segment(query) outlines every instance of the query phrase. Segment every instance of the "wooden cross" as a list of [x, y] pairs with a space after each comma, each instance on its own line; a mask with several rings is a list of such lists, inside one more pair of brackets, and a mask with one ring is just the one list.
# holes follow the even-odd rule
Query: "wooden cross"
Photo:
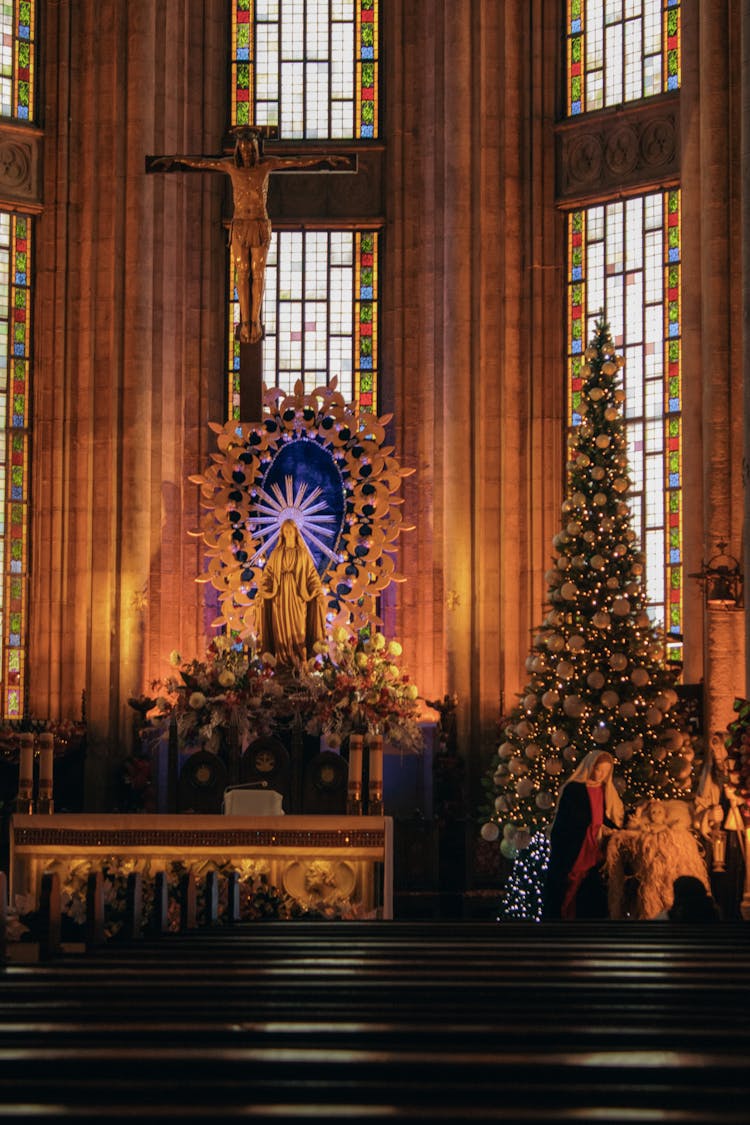
[[337, 169], [349, 172], [356, 172], [356, 157], [345, 155], [265, 156], [261, 147], [262, 138], [275, 132], [275, 128], [248, 126], [235, 130], [235, 147], [232, 155], [211, 156], [197, 155], [146, 156], [146, 173], [182, 170], [216, 171], [227, 175], [232, 183], [233, 212], [230, 224], [230, 248], [236, 273], [240, 310], [240, 323], [237, 330], [240, 347], [240, 414], [243, 421], [259, 421], [262, 417], [262, 347], [263, 329], [261, 318], [266, 262], [271, 236], [271, 224], [267, 210], [268, 183], [271, 173], [284, 171]]

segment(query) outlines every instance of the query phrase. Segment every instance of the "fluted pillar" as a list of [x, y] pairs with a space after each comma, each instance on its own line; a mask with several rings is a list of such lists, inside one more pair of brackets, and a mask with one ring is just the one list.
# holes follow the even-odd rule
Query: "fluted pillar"
[[216, 293], [224, 293], [224, 241], [221, 220], [222, 184], [203, 176], [146, 177], [143, 159], [148, 152], [217, 151], [225, 125], [226, 28], [224, 7], [195, 0], [65, 0], [45, 8], [45, 157], [44, 212], [38, 223], [33, 548], [29, 659], [31, 709], [61, 719], [76, 715], [85, 691], [90, 743], [89, 806], [107, 808], [117, 760], [130, 749], [128, 700], [166, 670], [165, 658], [173, 647], [191, 655], [204, 646], [203, 590], [193, 581], [202, 568], [200, 546], [187, 535], [199, 520], [198, 495], [186, 476], [201, 469], [211, 446], [207, 422], [223, 418], [224, 323]]
[[542, 575], [561, 495], [564, 374], [561, 315], [531, 308], [559, 283], [561, 219], [554, 212], [552, 156], [553, 74], [543, 63], [547, 51], [556, 51], [557, 15], [540, 3], [482, 5], [393, 0], [385, 6], [388, 105], [385, 138], [388, 152], [387, 217], [388, 286], [384, 287], [384, 385], [392, 388], [396, 443], [402, 461], [417, 471], [405, 484], [405, 521], [416, 529], [402, 540], [400, 567], [408, 579], [399, 589], [394, 617], [423, 696], [458, 692], [461, 742], [475, 769], [494, 743], [502, 701], [509, 707], [522, 684], [530, 629], [540, 618], [544, 593]]
[[[682, 174], [683, 196], [683, 300], [684, 304], [683, 363], [686, 522], [685, 527], [685, 571], [694, 572], [717, 551], [717, 542], [727, 542], [729, 552], [738, 556], [742, 553], [744, 504], [742, 479], [743, 421], [736, 404], [742, 402], [741, 263], [732, 215], [736, 214], [740, 190], [735, 154], [740, 150], [737, 89], [726, 77], [734, 71], [732, 53], [738, 43], [739, 15], [728, 2], [709, 6], [688, 0], [683, 7]], [[744, 689], [745, 644], [740, 614], [706, 608], [700, 587], [686, 580], [686, 680], [704, 679], [707, 731], [724, 729], [731, 719], [733, 696]], [[703, 615], [703, 667], [698, 666], [700, 621]], [[700, 509], [703, 521], [691, 516]]]
[[[743, 390], [744, 449], [743, 462], [744, 504], [743, 535], [743, 569], [746, 580], [750, 579], [750, 492], [748, 485], [750, 477], [750, 0], [743, 0], [741, 10], [741, 65], [740, 69], [741, 125], [741, 163], [742, 299], [742, 369], [744, 373]], [[750, 613], [746, 604], [744, 616], [745, 675], [742, 695], [747, 697], [750, 692]], [[750, 590], [745, 601], [750, 603]]]

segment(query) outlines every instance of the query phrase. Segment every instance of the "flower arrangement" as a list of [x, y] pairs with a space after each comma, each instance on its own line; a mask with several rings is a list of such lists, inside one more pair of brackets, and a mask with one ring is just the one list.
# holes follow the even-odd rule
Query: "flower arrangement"
[[316, 656], [301, 670], [301, 680], [314, 699], [314, 715], [307, 727], [310, 733], [322, 732], [329, 746], [334, 749], [351, 733], [381, 732], [388, 742], [401, 749], [419, 752], [422, 747], [422, 736], [418, 723], [420, 713], [418, 688], [396, 662], [402, 653], [402, 646], [395, 640], [388, 642], [380, 632], [367, 637], [351, 635], [344, 627], [337, 627], [330, 640], [316, 645]]
[[[187, 864], [178, 860], [142, 860], [107, 857], [101, 861], [105, 915], [104, 935], [107, 942], [121, 938], [127, 912], [127, 877], [136, 870], [142, 874], [142, 924], [145, 931], [151, 923], [154, 907], [155, 875], [163, 870], [167, 877], [169, 932], [180, 930], [180, 884], [183, 876], [192, 870], [197, 880], [197, 912], [199, 918], [206, 918], [205, 877], [209, 870], [225, 876], [236, 869], [240, 877], [239, 892], [240, 919], [244, 921], [291, 920], [306, 915], [306, 908], [270, 882], [267, 870], [255, 860], [233, 864], [218, 860]], [[91, 860], [82, 858], [68, 861], [50, 861], [45, 870], [57, 872], [60, 878], [62, 937], [64, 941], [85, 941], [87, 881], [94, 868]], [[8, 937], [10, 941], [35, 941], [41, 938], [41, 917], [33, 895], [16, 895], [8, 920]], [[218, 907], [218, 917], [224, 921], [227, 909], [227, 882], [221, 879]]]
[[[163, 681], [156, 681], [151, 687], [159, 693], [151, 702], [148, 717], [149, 726], [163, 730], [175, 719], [178, 736], [183, 745], [202, 746], [214, 753], [219, 753], [223, 735], [232, 732], [241, 751], [255, 738], [268, 733], [272, 724], [274, 701], [283, 695], [283, 688], [274, 679], [274, 657], [267, 653], [261, 658], [245, 651], [243, 646], [234, 644], [230, 637], [220, 636], [212, 640], [207, 651], [206, 659], [184, 662], [178, 652], [172, 652], [168, 661], [176, 671]], [[134, 700], [130, 704], [137, 708], [141, 701]]]

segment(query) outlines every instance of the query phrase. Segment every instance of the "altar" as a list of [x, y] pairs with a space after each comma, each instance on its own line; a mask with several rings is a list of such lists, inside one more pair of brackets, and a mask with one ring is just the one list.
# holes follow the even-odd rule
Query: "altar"
[[11, 902], [17, 894], [38, 897], [42, 874], [57, 870], [63, 877], [69, 865], [100, 867], [107, 861], [128, 861], [135, 869], [157, 871], [177, 860], [198, 875], [207, 868], [225, 865], [262, 875], [305, 909], [347, 904], [353, 916], [393, 918], [393, 822], [389, 816], [240, 816], [115, 814], [111, 815], [14, 815], [10, 822]]

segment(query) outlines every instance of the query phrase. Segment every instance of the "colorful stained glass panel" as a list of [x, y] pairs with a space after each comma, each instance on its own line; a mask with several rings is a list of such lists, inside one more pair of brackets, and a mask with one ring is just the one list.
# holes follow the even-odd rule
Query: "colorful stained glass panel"
[[680, 250], [680, 191], [672, 190], [591, 207], [571, 213], [568, 218], [568, 313], [570, 414], [573, 425], [580, 423], [581, 351], [602, 311], [609, 323], [614, 343], [627, 361], [623, 372], [624, 405], [632, 486], [629, 496], [633, 521], [645, 559], [646, 592], [650, 614], [665, 627], [668, 659], [681, 660], [683, 619]]
[[680, 0], [630, 0], [626, 3], [613, 3], [609, 0], [567, 0], [567, 114], [571, 116], [629, 102], [680, 88]]
[[34, 102], [35, 28], [36, 6], [33, 0], [5, 0], [0, 6], [0, 116], [30, 123], [34, 118]]
[[[273, 233], [267, 262], [263, 312], [265, 335], [263, 346], [263, 377], [266, 384], [291, 392], [299, 379], [306, 391], [317, 385], [327, 385], [335, 375], [344, 398], [374, 412], [377, 408], [376, 395], [377, 378], [378, 234], [373, 231], [277, 231]], [[235, 336], [240, 314], [236, 287], [232, 283], [229, 319], [229, 397], [231, 417], [240, 420], [239, 382], [240, 346]]]
[[29, 410], [29, 370], [31, 297], [29, 267], [31, 248], [31, 219], [0, 212], [0, 506], [2, 510], [0, 529], [0, 712], [4, 718], [20, 718], [23, 713], [25, 690], [24, 678], [27, 606], [28, 544]]
[[232, 34], [231, 125], [255, 124], [277, 126], [283, 139], [371, 139], [377, 136], [378, 98], [378, 0], [232, 0]]

